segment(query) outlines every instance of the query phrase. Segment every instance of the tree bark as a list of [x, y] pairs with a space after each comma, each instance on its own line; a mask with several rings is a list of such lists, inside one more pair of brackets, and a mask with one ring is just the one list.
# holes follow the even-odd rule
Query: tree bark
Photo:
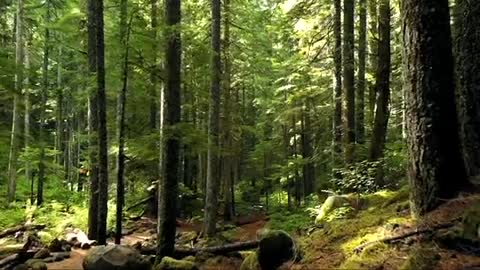
[[124, 151], [125, 143], [125, 112], [126, 96], [128, 85], [128, 69], [129, 47], [129, 26], [127, 25], [128, 7], [128, 0], [122, 0], [120, 4], [120, 41], [124, 49], [122, 66], [121, 71], [122, 88], [119, 92], [117, 98], [117, 134], [118, 152], [116, 162], [117, 193], [116, 212], [116, 226], [115, 243], [120, 245], [122, 236], [122, 221], [125, 192], [124, 183], [124, 167], [125, 155]]
[[350, 164], [354, 162], [356, 134], [355, 133], [355, 98], [354, 75], [354, 0], [344, 0], [344, 18], [343, 27], [344, 31], [343, 56], [343, 84], [345, 96], [345, 118], [346, 122], [345, 129], [345, 160], [346, 164]]
[[304, 195], [307, 196], [314, 192], [315, 178], [315, 167], [312, 159], [313, 157], [312, 136], [312, 131], [310, 109], [308, 100], [305, 106], [305, 110], [301, 113], [303, 114], [302, 121], [302, 155], [304, 159], [303, 171]]
[[[88, 229], [88, 238], [97, 240], [98, 238], [97, 230], [98, 226], [98, 179], [98, 141], [97, 134], [98, 128], [97, 91], [95, 91], [93, 85], [91, 87], [89, 97], [88, 127], [89, 135], [89, 148], [90, 170], [90, 197], [89, 206]], [[97, 71], [96, 42], [96, 30], [97, 26], [96, 19], [96, 0], [88, 0], [88, 69], [91, 77], [93, 77]]]
[[422, 215], [438, 206], [442, 199], [450, 198], [456, 195], [458, 191], [468, 185], [463, 160], [461, 156], [456, 109], [454, 87], [452, 47], [448, 0], [431, 1], [427, 0], [404, 0], [402, 5], [405, 59], [406, 76], [408, 141], [409, 156], [408, 175], [411, 186], [411, 198], [413, 205], [413, 212], [417, 215]]
[[101, 245], [105, 245], [107, 236], [107, 223], [108, 201], [108, 158], [107, 135], [106, 97], [105, 90], [105, 71], [104, 38], [104, 13], [103, 0], [97, 0], [96, 13], [96, 42], [97, 76], [98, 127], [98, 143], [99, 153], [98, 158], [99, 162], [98, 171], [98, 223], [97, 229], [98, 243]]
[[211, 68], [211, 85], [210, 104], [209, 127], [209, 144], [207, 166], [207, 179], [204, 227], [204, 231], [208, 237], [214, 236], [216, 228], [216, 224], [218, 207], [218, 197], [220, 181], [219, 137], [219, 128], [221, 84], [221, 46], [220, 42], [221, 28], [221, 5], [220, 0], [212, 0], [212, 45]]
[[367, 14], [367, 0], [361, 0], [358, 2], [359, 12], [359, 23], [358, 50], [358, 78], [356, 96], [356, 122], [355, 120], [356, 128], [356, 140], [359, 144], [363, 144], [365, 141], [365, 100], [366, 78], [366, 54]]
[[[31, 139], [30, 128], [30, 117], [31, 119], [30, 113], [31, 109], [30, 92], [30, 78], [29, 74], [30, 70], [30, 56], [29, 51], [27, 45], [24, 52], [25, 64], [25, 71], [26, 71], [24, 87], [24, 94], [25, 109], [24, 120], [24, 136], [25, 136], [24, 140], [25, 152], [29, 154], [30, 143]], [[33, 192], [33, 178], [31, 170], [30, 161], [26, 161], [24, 165], [25, 167], [25, 175], [27, 182], [31, 183], [30, 198], [30, 202], [32, 205], [34, 201]]]
[[[378, 62], [376, 76], [377, 80], [375, 84], [377, 88], [376, 93], [378, 93], [376, 101], [376, 109], [372, 134], [369, 152], [369, 161], [377, 161], [383, 157], [386, 140], [387, 130], [389, 115], [390, 85], [391, 50], [390, 41], [391, 26], [390, 25], [390, 0], [379, 0], [379, 31], [378, 54]], [[381, 163], [378, 168], [376, 177], [378, 185], [383, 185], [383, 172]]]
[[457, 14], [455, 22], [456, 34], [457, 84], [460, 126], [460, 131], [462, 142], [463, 155], [468, 176], [476, 176], [480, 174], [480, 44], [480, 2], [468, 0], [457, 0]]
[[378, 8], [378, 0], [368, 0], [368, 18], [369, 38], [368, 42], [369, 56], [369, 66], [368, 64], [369, 73], [374, 76], [371, 82], [370, 80], [368, 87], [369, 88], [368, 99], [368, 113], [367, 117], [368, 125], [373, 128], [374, 117], [375, 113], [376, 91], [377, 88], [375, 84], [376, 82], [376, 75], [378, 59]]
[[[159, 191], [158, 239], [157, 242], [157, 258], [158, 262], [163, 256], [172, 256], [174, 249], [176, 226], [176, 211], [179, 176], [178, 172], [179, 164], [179, 156], [180, 146], [178, 134], [168, 134], [165, 139], [165, 159], [164, 168]], [[180, 31], [181, 17], [181, 0], [166, 0], [166, 25], [168, 29], [166, 33], [167, 40], [165, 56], [165, 65], [166, 75], [164, 123], [165, 127], [172, 130], [181, 121], [181, 35]]]
[[340, 168], [343, 162], [341, 157], [342, 151], [342, 132], [343, 128], [342, 113], [342, 65], [342, 24], [341, 18], [342, 13], [341, 0], [334, 0], [334, 36], [335, 40], [334, 53], [334, 75], [335, 79], [334, 92], [334, 101], [335, 105], [333, 125], [333, 152], [332, 157], [334, 170]]

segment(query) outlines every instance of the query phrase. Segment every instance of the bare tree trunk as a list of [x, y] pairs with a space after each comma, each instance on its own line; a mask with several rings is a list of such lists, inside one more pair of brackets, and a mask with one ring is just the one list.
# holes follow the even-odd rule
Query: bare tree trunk
[[[89, 206], [88, 229], [88, 235], [89, 239], [98, 240], [97, 228], [98, 226], [98, 197], [99, 193], [98, 186], [98, 140], [97, 136], [98, 124], [98, 113], [97, 106], [98, 108], [97, 94], [92, 84], [91, 86], [89, 100], [88, 124], [89, 136], [89, 147], [90, 171], [90, 197]], [[97, 55], [96, 42], [96, 30], [97, 26], [96, 19], [96, 0], [88, 0], [88, 69], [91, 77], [93, 77], [97, 71], [97, 60], [96, 53]]]
[[64, 122], [64, 95], [62, 87], [62, 75], [61, 68], [62, 70], [61, 61], [62, 51], [61, 47], [58, 48], [57, 69], [57, 93], [56, 98], [57, 96], [56, 105], [56, 132], [55, 149], [57, 153], [55, 157], [57, 165], [64, 166], [66, 148], [65, 147], [65, 136], [64, 129], [65, 131]]
[[96, 34], [97, 78], [98, 118], [98, 141], [99, 153], [98, 188], [99, 192], [98, 201], [98, 225], [97, 229], [98, 239], [98, 243], [102, 245], [106, 244], [107, 232], [108, 193], [108, 168], [107, 125], [106, 109], [105, 78], [104, 31], [104, 23], [103, 0], [97, 0], [96, 19], [97, 23]]
[[342, 41], [341, 18], [342, 13], [341, 0], [334, 0], [334, 36], [335, 40], [334, 53], [334, 75], [335, 79], [334, 92], [334, 103], [335, 105], [333, 125], [333, 145], [332, 158], [335, 177], [339, 177], [335, 171], [335, 170], [340, 168], [343, 162], [341, 157], [342, 151], [342, 131], [343, 127], [342, 114], [342, 88], [343, 90], [342, 81]]
[[23, 26], [24, 8], [24, 4], [23, 0], [18, 0], [17, 3], [16, 26], [16, 50], [15, 54], [16, 56], [15, 65], [16, 69], [15, 78], [15, 90], [13, 104], [11, 139], [8, 170], [8, 182], [7, 201], [12, 203], [15, 199], [17, 171], [17, 163], [19, 147], [20, 133], [20, 115], [19, 100], [22, 93], [23, 85], [24, 51], [24, 31]]
[[216, 230], [216, 226], [218, 205], [218, 197], [220, 181], [219, 136], [221, 81], [221, 46], [220, 42], [221, 28], [221, 5], [220, 0], [212, 0], [212, 40], [211, 79], [212, 77], [211, 86], [210, 111], [209, 124], [209, 144], [207, 170], [207, 187], [204, 224], [204, 231], [208, 237], [214, 236]]
[[345, 96], [345, 109], [346, 107], [345, 116], [346, 121], [345, 140], [345, 160], [346, 164], [350, 164], [354, 162], [356, 134], [355, 133], [355, 98], [354, 75], [354, 0], [344, 0], [344, 20], [343, 24], [344, 30], [343, 57], [344, 79], [343, 84]]
[[125, 192], [124, 183], [124, 166], [125, 156], [124, 152], [125, 142], [125, 114], [126, 94], [128, 86], [128, 68], [129, 46], [129, 26], [127, 25], [128, 7], [128, 0], [122, 0], [120, 4], [120, 41], [124, 49], [123, 60], [121, 71], [122, 87], [118, 94], [117, 101], [117, 134], [118, 152], [116, 162], [117, 191], [116, 214], [116, 226], [115, 243], [120, 245], [122, 236], [122, 221]]
[[[378, 63], [378, 27], [378, 9], [377, 0], [368, 0], [368, 23], [369, 33], [370, 33], [368, 42], [369, 44], [369, 73], [376, 76], [376, 72]], [[374, 77], [372, 81], [369, 82], [368, 105], [368, 115], [367, 119], [368, 121], [368, 125], [373, 127], [374, 117], [375, 112], [376, 92], [377, 88], [375, 84], [377, 79]]]
[[[369, 161], [376, 161], [380, 159], [384, 156], [384, 151], [386, 140], [387, 130], [389, 115], [390, 85], [391, 48], [390, 43], [390, 35], [391, 31], [390, 20], [390, 0], [379, 0], [379, 36], [380, 38], [378, 44], [378, 66], [376, 76], [377, 80], [376, 84], [377, 88], [376, 93], [378, 93], [376, 101], [376, 110], [372, 135], [369, 152]], [[381, 163], [377, 170], [376, 181], [379, 186], [384, 185], [383, 176], [383, 169]]]
[[365, 100], [366, 78], [366, 51], [367, 21], [367, 0], [361, 0], [358, 2], [359, 12], [359, 23], [358, 50], [358, 79], [356, 97], [357, 104], [356, 105], [356, 140], [359, 144], [363, 144], [365, 141]]
[[413, 205], [413, 212], [418, 215], [422, 215], [433, 209], [440, 204], [442, 199], [450, 198], [456, 195], [458, 191], [465, 187], [468, 183], [460, 150], [454, 88], [453, 65], [449, 9], [448, 0], [433, 1], [429, 0], [404, 0], [402, 4], [405, 59], [407, 101], [409, 165], [408, 174], [411, 186], [411, 198]]
[[[30, 69], [30, 55], [28, 47], [25, 47], [24, 55], [25, 59], [25, 71], [26, 71], [24, 87], [25, 112], [24, 119], [24, 136], [25, 136], [24, 140], [25, 152], [29, 152], [31, 138], [30, 129], [30, 117], [31, 119], [30, 112], [31, 108], [30, 95], [30, 77], [29, 73]], [[30, 198], [30, 202], [32, 205], [34, 201], [33, 192], [33, 188], [34, 184], [33, 182], [33, 178], [29, 161], [26, 161], [24, 167], [25, 165], [25, 176], [27, 181], [31, 183]]]
[[[178, 175], [180, 143], [177, 134], [170, 134], [165, 140], [165, 165], [159, 189], [159, 209], [158, 222], [157, 259], [158, 263], [165, 256], [172, 256], [174, 252], [176, 225], [179, 173]], [[166, 82], [165, 87], [165, 112], [164, 114], [165, 128], [170, 128], [178, 124], [181, 120], [181, 35], [180, 31], [181, 17], [181, 0], [167, 0], [165, 16], [168, 29], [165, 57]]]

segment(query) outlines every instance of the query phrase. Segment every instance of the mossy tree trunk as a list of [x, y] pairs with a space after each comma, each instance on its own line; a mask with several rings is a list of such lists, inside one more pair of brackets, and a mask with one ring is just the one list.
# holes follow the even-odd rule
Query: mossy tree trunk
[[346, 164], [350, 164], [354, 162], [355, 148], [356, 137], [355, 130], [355, 96], [354, 73], [354, 5], [354, 0], [344, 0], [344, 6], [343, 8], [344, 12], [343, 31], [344, 29], [343, 38], [343, 79], [345, 110], [345, 136], [344, 140], [345, 146], [345, 160]]

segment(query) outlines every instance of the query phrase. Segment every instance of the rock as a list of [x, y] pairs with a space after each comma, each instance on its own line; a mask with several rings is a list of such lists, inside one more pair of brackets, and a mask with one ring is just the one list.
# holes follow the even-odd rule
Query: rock
[[93, 248], [88, 254], [85, 258], [83, 262], [83, 266], [84, 270], [128, 270], [132, 269], [139, 270], [151, 270], [151, 263], [143, 258], [137, 250], [127, 247], [116, 245], [110, 245], [108, 246], [101, 246]]
[[56, 238], [52, 240], [48, 246], [48, 249], [52, 252], [57, 252], [62, 251], [62, 247], [63, 245], [61, 241], [58, 239]]
[[17, 266], [12, 269], [14, 270], [28, 270], [28, 266], [24, 264], [21, 264], [17, 265]]
[[462, 236], [467, 239], [474, 241], [476, 241], [480, 240], [480, 206], [474, 205], [476, 206], [471, 207], [465, 211], [465, 212], [462, 219], [463, 230], [463, 234]]
[[36, 259], [42, 259], [46, 258], [50, 256], [50, 251], [48, 249], [44, 248], [40, 249], [37, 253], [36, 252], [33, 258]]
[[43, 262], [43, 260], [41, 259], [30, 259], [26, 261], [25, 264], [27, 267], [32, 267], [33, 264], [37, 262]]
[[196, 240], [198, 236], [198, 233], [194, 231], [186, 231], [188, 232], [183, 232], [179, 233], [178, 239], [177, 243], [182, 245], [186, 244], [190, 244], [191, 242]]
[[46, 263], [51, 263], [56, 261], [56, 259], [55, 261], [56, 257], [49, 257], [42, 260]]
[[155, 270], [196, 270], [198, 269], [194, 263], [190, 261], [184, 260], [177, 260], [170, 257], [164, 257], [161, 261], [155, 268]]
[[261, 235], [261, 237], [258, 248], [257, 253], [258, 262], [262, 269], [276, 269], [284, 263], [294, 258], [295, 256], [295, 245], [293, 240], [286, 232], [278, 230], [272, 230]]
[[45, 262], [41, 261], [37, 262], [36, 262], [31, 265], [31, 269], [34, 270], [48, 270], [48, 268]]
[[59, 261], [63, 260], [67, 258], [70, 258], [70, 252], [54, 252], [56, 253], [51, 253], [52, 257], [56, 258], [55, 259], [55, 261]]

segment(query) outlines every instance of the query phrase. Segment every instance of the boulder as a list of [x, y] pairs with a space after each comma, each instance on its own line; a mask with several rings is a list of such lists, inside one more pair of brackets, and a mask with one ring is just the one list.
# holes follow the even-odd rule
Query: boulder
[[257, 252], [257, 256], [258, 262], [261, 268], [265, 270], [276, 269], [286, 262], [292, 260], [295, 256], [295, 246], [294, 241], [286, 232], [278, 230], [274, 230], [270, 231], [264, 232], [261, 236]]
[[150, 270], [152, 266], [150, 262], [144, 259], [137, 250], [127, 247], [116, 245], [110, 245], [106, 246], [101, 246], [93, 248], [88, 254], [85, 258], [83, 262], [83, 266], [84, 270], [127, 270], [131, 269], [142, 270]]
[[156, 267], [155, 265], [155, 270], [196, 270], [198, 269], [194, 263], [190, 261], [184, 260], [177, 260], [170, 257], [163, 257], [161, 261]]
[[31, 265], [31, 270], [48, 270], [48, 268], [45, 262], [41, 261], [43, 262], [36, 262]]
[[24, 264], [20, 264], [16, 266], [12, 269], [15, 270], [28, 270], [28, 266]]

